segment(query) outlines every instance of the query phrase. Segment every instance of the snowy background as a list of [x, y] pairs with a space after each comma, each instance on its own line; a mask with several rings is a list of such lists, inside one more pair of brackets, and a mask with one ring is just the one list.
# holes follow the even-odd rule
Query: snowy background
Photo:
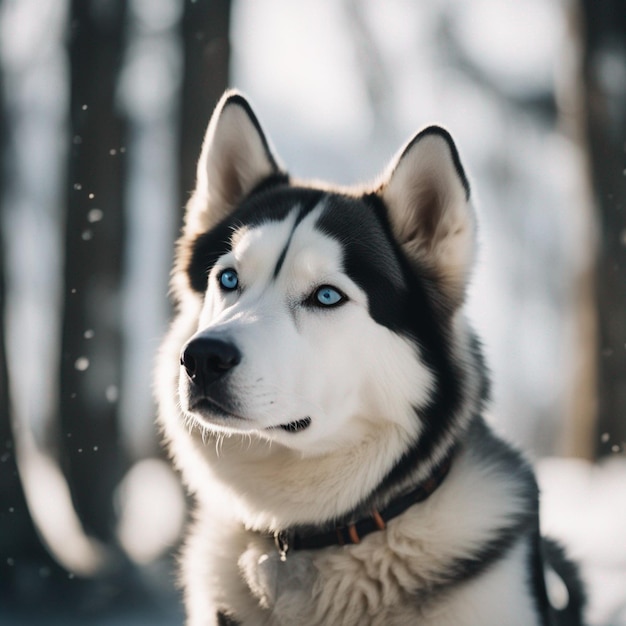
[[[470, 178], [480, 221], [480, 255], [467, 311], [483, 339], [494, 378], [493, 420], [499, 430], [536, 460], [544, 495], [543, 528], [562, 539], [581, 563], [590, 591], [589, 621], [592, 626], [626, 626], [626, 469], [622, 442], [615, 442], [614, 458], [600, 466], [558, 456], [589, 453], [595, 443], [581, 448], [572, 427], [580, 404], [584, 328], [578, 303], [596, 239], [584, 153], [576, 129], [576, 74], [581, 59], [573, 30], [571, 3], [561, 0], [435, 0], [341, 1], [237, 0], [231, 7], [231, 84], [247, 93], [281, 157], [295, 176], [351, 183], [374, 178], [400, 146], [425, 124], [444, 124], [455, 138]], [[14, 156], [6, 189], [2, 232], [7, 258], [7, 340], [15, 415], [23, 426], [33, 511], [44, 535], [71, 570], [98, 556], [94, 546], [82, 539], [79, 520], [57, 503], [69, 500], [58, 471], [37, 446], [49, 424], [56, 392], [53, 372], [59, 352], [63, 164], [67, 105], [64, 31], [68, 8], [62, 0], [4, 0], [0, 5], [0, 44]], [[118, 404], [125, 444], [137, 461], [119, 487], [119, 540], [129, 557], [164, 587], [171, 582], [154, 564], [177, 541], [184, 518], [184, 500], [174, 476], [156, 454], [150, 382], [151, 361], [170, 314], [165, 296], [173, 242], [177, 230], [174, 114], [181, 60], [176, 40], [182, 5], [175, 0], [131, 0], [131, 41], [117, 97], [134, 128], [129, 146], [128, 237], [125, 244], [126, 272], [121, 292], [125, 329], [123, 388], [107, 387], [107, 401]], [[43, 393], [32, 394], [32, 379], [43, 383]], [[141, 618], [121, 618], [115, 623], [140, 623]], [[91, 212], [94, 222], [107, 216]], [[77, 368], [94, 366], [77, 360]]]

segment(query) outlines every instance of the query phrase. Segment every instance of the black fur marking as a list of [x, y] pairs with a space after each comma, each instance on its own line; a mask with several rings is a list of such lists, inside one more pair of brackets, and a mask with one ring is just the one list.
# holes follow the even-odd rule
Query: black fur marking
[[221, 222], [211, 230], [197, 237], [192, 245], [192, 253], [187, 265], [186, 270], [191, 288], [196, 292], [202, 294], [206, 291], [207, 287], [208, 275], [218, 259], [230, 250], [230, 239], [232, 235], [232, 227], [226, 222]]
[[302, 221], [318, 204], [326, 193], [317, 189], [286, 186], [280, 186], [260, 189], [252, 195], [248, 196], [233, 213], [230, 220], [236, 224], [246, 225], [254, 227], [266, 222], [284, 220], [295, 207], [299, 207], [299, 213], [295, 223]]
[[289, 175], [282, 172], [278, 172], [271, 175], [262, 180], [253, 187], [246, 197], [248, 198], [266, 191], [277, 187], [289, 185], [290, 180]]
[[404, 300], [406, 295], [405, 282], [398, 256], [386, 233], [381, 227], [378, 217], [368, 204], [359, 199], [334, 194], [328, 196], [325, 208], [316, 225], [320, 231], [339, 242], [343, 249], [343, 260], [344, 270], [353, 281], [367, 293], [370, 313], [374, 320], [392, 330], [400, 332], [407, 322], [403, 319]]
[[274, 279], [277, 278], [284, 264], [285, 259], [295, 231], [295, 224], [294, 228], [290, 234], [288, 239], [278, 259], [273, 273]]
[[273, 274], [274, 278], [277, 278], [283, 266], [287, 253], [295, 232], [298, 226], [304, 217], [317, 203], [311, 203], [305, 207], [301, 207], [297, 216], [290, 234], [286, 243], [279, 257]]
[[544, 556], [542, 539], [540, 535], [539, 522], [539, 516], [537, 516], [535, 530], [529, 556], [529, 574], [530, 572], [529, 586], [534, 596], [535, 603], [541, 622], [541, 626], [551, 626], [552, 622], [549, 618], [551, 610], [547, 595], [544, 571]]
[[560, 545], [551, 539], [542, 539], [541, 546], [542, 563], [546, 563], [551, 566], [567, 587], [569, 598], [567, 606], [560, 610], [556, 609], [549, 605], [549, 610], [552, 620], [545, 623], [551, 626], [581, 626], [583, 622], [583, 614], [586, 598], [583, 585], [576, 565], [566, 558], [564, 551]]

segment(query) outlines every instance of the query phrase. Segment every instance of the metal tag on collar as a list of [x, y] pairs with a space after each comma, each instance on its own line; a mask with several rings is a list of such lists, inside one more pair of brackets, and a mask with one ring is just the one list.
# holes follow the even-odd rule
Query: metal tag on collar
[[288, 552], [290, 548], [291, 540], [291, 533], [286, 530], [281, 530], [274, 533], [274, 541], [279, 554], [280, 559], [282, 562], [286, 561]]

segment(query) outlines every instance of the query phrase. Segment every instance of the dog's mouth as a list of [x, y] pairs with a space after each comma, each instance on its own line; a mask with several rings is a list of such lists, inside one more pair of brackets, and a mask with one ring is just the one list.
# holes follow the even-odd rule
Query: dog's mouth
[[239, 421], [246, 421], [245, 418], [230, 411], [225, 409], [223, 406], [214, 400], [206, 397], [204, 397], [194, 401], [190, 408], [191, 411], [204, 417], [208, 416], [216, 416], [224, 420], [229, 420], [233, 419]]
[[[211, 399], [205, 397], [194, 402], [191, 410], [203, 416], [210, 415], [216, 416], [226, 421], [234, 420], [236, 422], [247, 422], [246, 418], [227, 410], [220, 404]], [[267, 428], [267, 430], [275, 430], [280, 429], [289, 433], [295, 433], [300, 432], [308, 428], [312, 421], [310, 417], [306, 416], [304, 418], [275, 426]]]
[[311, 423], [311, 418], [307, 416], [307, 417], [284, 424], [273, 427], [270, 429], [278, 429], [278, 428], [290, 433], [294, 433], [302, 431], [309, 427]]

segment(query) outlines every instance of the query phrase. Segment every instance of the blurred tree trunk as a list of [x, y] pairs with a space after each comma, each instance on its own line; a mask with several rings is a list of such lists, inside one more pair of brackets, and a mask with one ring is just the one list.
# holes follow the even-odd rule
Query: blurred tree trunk
[[[6, 296], [4, 239], [0, 234], [0, 503], [0, 586], [0, 605], [5, 606], [10, 602], [31, 601], [35, 599], [36, 592], [41, 590], [42, 573], [47, 577], [52, 576], [56, 579], [61, 575], [61, 571], [42, 544], [32, 522], [19, 476], [15, 454], [15, 444], [11, 422], [12, 416], [8, 375], [8, 365], [5, 341], [5, 312]], [[2, 70], [0, 63], [0, 224], [2, 220], [4, 205], [5, 164], [8, 160], [8, 121], [6, 117]]]
[[230, 0], [185, 0], [182, 29], [184, 68], [182, 87], [182, 100], [180, 108], [180, 164], [179, 175], [180, 207], [184, 206], [195, 186], [196, 164], [210, 115], [219, 98], [228, 85], [230, 50], [229, 36], [231, 4]]
[[626, 88], [626, 2], [622, 0], [582, 0], [584, 57], [583, 62], [583, 77], [585, 100], [585, 122], [599, 232], [595, 279], [596, 287], [595, 295], [598, 321], [597, 385], [598, 395], [598, 410], [596, 450], [599, 456], [622, 449], [626, 440]]
[[72, 0], [69, 45], [71, 146], [68, 170], [65, 237], [64, 298], [62, 342], [60, 419], [61, 456], [76, 509], [87, 531], [106, 541], [111, 539], [114, 522], [112, 494], [124, 470], [117, 418], [117, 400], [120, 389], [121, 354], [121, 308], [120, 289], [124, 243], [123, 187], [125, 168], [124, 124], [116, 104], [116, 93], [123, 54], [126, 7], [126, 0]]

